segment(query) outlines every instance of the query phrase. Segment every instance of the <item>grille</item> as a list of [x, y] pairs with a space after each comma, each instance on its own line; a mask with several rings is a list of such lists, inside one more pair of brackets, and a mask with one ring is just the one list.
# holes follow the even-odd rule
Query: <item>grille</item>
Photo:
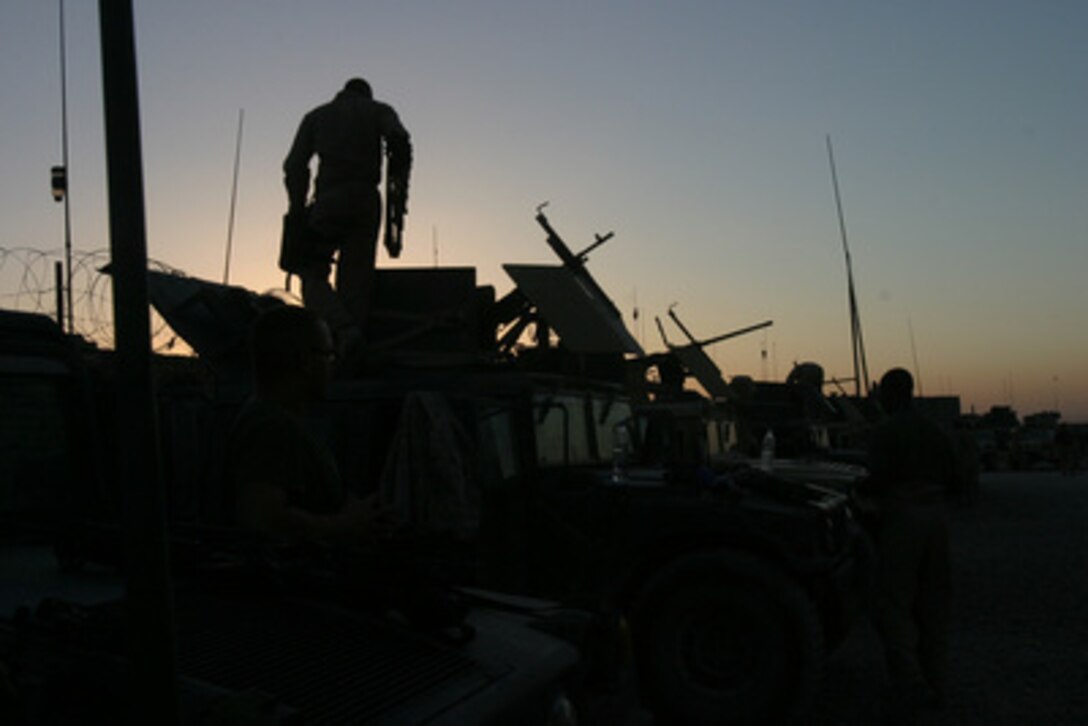
[[434, 710], [441, 709], [440, 695], [450, 702], [495, 680], [500, 674], [491, 672], [457, 649], [424, 637], [385, 620], [303, 600], [275, 598], [226, 597], [177, 592], [175, 600], [179, 673], [230, 690], [264, 692], [303, 715], [307, 723], [394, 721], [421, 706], [413, 700], [430, 693]]

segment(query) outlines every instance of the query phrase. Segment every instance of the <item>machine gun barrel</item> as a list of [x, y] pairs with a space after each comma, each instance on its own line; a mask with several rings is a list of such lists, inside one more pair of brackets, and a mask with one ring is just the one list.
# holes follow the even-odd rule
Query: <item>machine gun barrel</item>
[[549, 203], [545, 202], [537, 207], [536, 221], [547, 233], [547, 242], [563, 263], [583, 284], [589, 288], [593, 295], [606, 303], [616, 316], [622, 318], [622, 314], [609, 297], [589, 272], [585, 265], [586, 257], [590, 251], [611, 238], [612, 232], [602, 237], [598, 235], [595, 243], [578, 255], [574, 254], [552, 226], [542, 211]]
[[579, 261], [584, 264], [588, 258], [589, 253], [609, 240], [615, 235], [611, 231], [604, 235], [595, 234], [595, 242], [581, 252], [576, 256]]
[[573, 254], [570, 249], [550, 224], [543, 212], [543, 208], [547, 205], [547, 201], [537, 207], [536, 221], [547, 233], [546, 241], [560, 259], [564, 265], [576, 271], [584, 268], [584, 260]]
[[768, 327], [774, 324], [772, 320], [769, 320], [716, 336], [697, 343], [701, 346], [706, 346]]
[[668, 307], [668, 315], [686, 336], [691, 344], [698, 346], [700, 346], [700, 344], [694, 336], [682, 322], [674, 311], [675, 303], [674, 303]]
[[668, 339], [661, 321], [660, 317], [655, 316], [655, 322], [663, 342], [667, 349], [671, 349], [673, 347]]
[[[773, 325], [773, 321], [769, 320], [739, 329], [718, 335], [701, 341], [697, 339], [683, 323], [673, 309], [676, 305], [675, 303], [668, 308], [668, 314], [673, 321], [689, 340], [689, 344], [695, 347], [700, 348], [735, 337], [759, 330]], [[664, 332], [658, 321], [658, 325], [664, 340]], [[669, 346], [667, 339], [665, 344]]]

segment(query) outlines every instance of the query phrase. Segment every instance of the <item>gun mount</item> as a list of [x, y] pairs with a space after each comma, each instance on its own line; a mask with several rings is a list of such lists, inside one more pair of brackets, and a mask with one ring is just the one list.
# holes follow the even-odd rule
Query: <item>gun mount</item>
[[647, 371], [651, 368], [656, 368], [660, 384], [651, 391], [648, 385], [645, 394], [653, 393], [657, 397], [674, 397], [680, 394], [685, 379], [690, 376], [696, 379], [711, 399], [718, 400], [728, 400], [733, 395], [720, 369], [704, 351], [707, 346], [769, 327], [774, 323], [769, 320], [724, 333], [702, 340], [697, 339], [676, 313], [674, 303], [668, 308], [668, 315], [688, 340], [687, 344], [676, 345], [669, 341], [659, 316], [654, 319], [666, 351], [642, 357], [637, 363], [641, 370], [640, 380], [645, 380]]
[[[574, 253], [553, 227], [543, 212], [546, 203], [538, 207], [535, 219], [546, 233], [546, 242], [560, 260], [561, 266], [508, 264], [502, 266], [517, 287], [495, 305], [495, 324], [502, 329], [498, 342], [498, 352], [504, 356], [533, 356], [547, 367], [555, 367], [546, 359], [559, 359], [564, 368], [570, 370], [569, 360], [577, 361], [574, 369], [584, 372], [589, 370], [608, 371], [615, 377], [626, 355], [644, 355], [642, 348], [625, 327], [620, 311], [586, 267], [589, 254], [612, 238], [615, 234], [595, 235], [595, 241], [581, 252]], [[535, 329], [535, 352], [529, 353], [521, 343], [530, 325]]]

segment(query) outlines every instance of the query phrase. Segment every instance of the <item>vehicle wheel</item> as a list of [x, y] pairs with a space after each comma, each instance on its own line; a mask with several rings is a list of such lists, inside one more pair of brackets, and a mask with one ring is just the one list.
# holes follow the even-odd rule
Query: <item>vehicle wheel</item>
[[805, 592], [772, 564], [751, 556], [724, 550], [714, 550], [686, 555], [667, 566], [649, 581], [633, 610], [632, 625], [641, 685], [652, 711], [665, 723], [701, 724], [776, 723], [790, 720], [807, 705], [816, 689], [823, 658], [822, 633], [815, 607]]

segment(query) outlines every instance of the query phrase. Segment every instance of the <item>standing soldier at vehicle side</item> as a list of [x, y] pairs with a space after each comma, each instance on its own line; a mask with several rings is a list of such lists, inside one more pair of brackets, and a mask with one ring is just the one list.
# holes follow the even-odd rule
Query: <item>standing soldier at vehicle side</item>
[[1061, 473], [1066, 476], [1074, 476], [1077, 471], [1077, 467], [1080, 454], [1078, 442], [1075, 435], [1067, 424], [1063, 423], [1057, 427], [1054, 438], [1054, 445]]
[[870, 493], [879, 507], [879, 526], [875, 535], [880, 563], [877, 582], [877, 625], [884, 647], [896, 715], [907, 719], [920, 707], [940, 707], [944, 703], [947, 669], [947, 622], [950, 591], [949, 537], [943, 502], [955, 490], [958, 476], [955, 448], [950, 437], [940, 427], [912, 407], [913, 378], [909, 372], [898, 367], [887, 372], [880, 381], [879, 396], [888, 417], [874, 429], [869, 447]]
[[[392, 106], [374, 99], [369, 83], [361, 78], [352, 78], [332, 100], [305, 114], [283, 166], [289, 203], [280, 267], [300, 277], [304, 304], [322, 316], [331, 327], [341, 355], [362, 342], [372, 293], [377, 239], [382, 220], [381, 179], [384, 153], [386, 158], [385, 223], [384, 244], [391, 257], [399, 256], [412, 157], [410, 137]], [[308, 205], [310, 190], [310, 161], [316, 154], [319, 162], [312, 203]], [[333, 254], [336, 258], [335, 292], [328, 282]]]

